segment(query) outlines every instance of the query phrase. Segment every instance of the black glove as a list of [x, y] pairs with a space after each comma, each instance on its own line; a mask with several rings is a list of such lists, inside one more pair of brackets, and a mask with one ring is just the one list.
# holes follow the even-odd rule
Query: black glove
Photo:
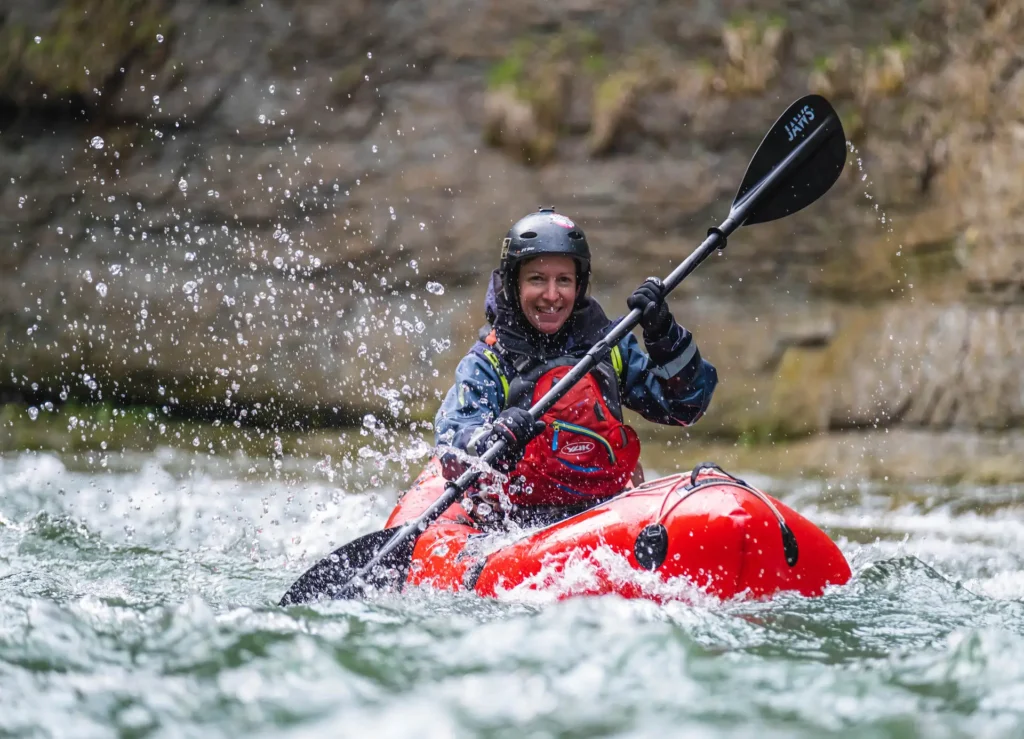
[[544, 430], [545, 424], [541, 421], [535, 421], [527, 410], [517, 407], [512, 407], [502, 412], [494, 422], [486, 445], [479, 445], [478, 448], [481, 453], [495, 441], [500, 440], [506, 442], [503, 450], [493, 462], [494, 466], [504, 472], [510, 471], [522, 459], [526, 446], [530, 441]]
[[638, 308], [641, 312], [640, 324], [643, 328], [645, 341], [654, 341], [667, 335], [673, 324], [674, 320], [665, 300], [665, 291], [661, 280], [656, 277], [649, 277], [637, 288], [627, 300], [627, 306], [632, 310]]

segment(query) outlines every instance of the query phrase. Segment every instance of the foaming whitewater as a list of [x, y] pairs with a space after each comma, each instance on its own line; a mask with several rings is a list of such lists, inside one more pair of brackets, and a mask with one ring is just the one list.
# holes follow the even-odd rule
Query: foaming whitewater
[[401, 737], [610, 735], [777, 736], [1017, 736], [1024, 727], [1024, 548], [1024, 517], [1019, 488], [905, 487], [829, 482], [756, 480], [821, 525], [838, 541], [855, 569], [853, 581], [814, 600], [787, 593], [769, 601], [716, 601], [691, 583], [642, 583], [659, 591], [662, 602], [572, 596], [601, 568], [619, 578], [650, 579], [605, 550], [490, 599], [416, 589], [401, 595], [387, 592], [361, 602], [328, 602], [282, 609], [273, 605], [296, 576], [333, 547], [382, 525], [398, 491], [368, 481], [401, 477], [367, 457], [363, 476], [328, 479], [314, 459], [283, 458], [281, 469], [253, 475], [254, 459], [211, 460], [201, 453], [161, 449], [153, 453], [117, 456], [105, 468], [53, 454], [24, 453], [0, 457], [0, 733], [16, 735], [321, 735], [341, 732]]
[[709, 582], [699, 583], [680, 577], [664, 580], [658, 574], [634, 568], [622, 554], [604, 545], [590, 552], [575, 552], [563, 561], [546, 563], [537, 574], [508, 589], [499, 589], [498, 594], [501, 599], [539, 605], [574, 596], [597, 591], [606, 583], [638, 585], [647, 597], [660, 602], [679, 601], [690, 604], [718, 605], [721, 601], [706, 591]]

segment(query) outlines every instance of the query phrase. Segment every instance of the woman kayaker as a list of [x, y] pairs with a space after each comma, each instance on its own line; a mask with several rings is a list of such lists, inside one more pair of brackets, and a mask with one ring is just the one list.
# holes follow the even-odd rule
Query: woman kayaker
[[588, 296], [591, 255], [585, 234], [573, 221], [549, 208], [542, 208], [515, 223], [502, 241], [499, 267], [491, 275], [485, 301], [486, 321], [479, 340], [457, 366], [455, 380], [435, 418], [436, 443], [448, 451], [441, 457], [446, 478], [453, 479], [466, 468], [467, 456], [479, 456], [498, 438], [506, 445], [494, 468], [510, 475], [501, 495], [495, 484], [481, 484], [467, 496], [463, 505], [478, 523], [495, 523], [505, 512], [528, 522], [552, 521], [596, 504], [623, 490], [639, 470], [640, 443], [634, 430], [623, 423], [623, 405], [655, 423], [683, 426], [696, 422], [707, 409], [717, 382], [716, 369], [701, 357], [691, 333], [677, 323], [668, 308], [660, 281], [649, 277], [626, 301], [630, 309], [640, 309], [646, 354], [630, 333], [535, 424], [527, 410], [614, 326], [596, 300]]

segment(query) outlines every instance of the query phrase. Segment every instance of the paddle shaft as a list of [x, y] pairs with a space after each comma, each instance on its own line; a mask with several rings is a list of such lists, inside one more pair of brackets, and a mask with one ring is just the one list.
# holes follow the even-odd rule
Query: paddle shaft
[[[734, 203], [727, 218], [719, 227], [711, 229], [702, 244], [671, 272], [663, 282], [665, 297], [677, 287], [713, 251], [725, 248], [728, 236], [740, 226], [764, 194], [771, 191], [780, 179], [810, 156], [832, 130], [834, 112], [828, 119], [794, 149], [766, 176], [738, 201]], [[349, 582], [360, 580], [411, 536], [418, 536], [453, 504], [482, 474], [483, 470], [472, 467], [446, 486], [444, 493], [417, 518], [407, 523], [362, 567], [350, 578]], [[611, 349], [640, 323], [641, 311], [634, 309], [617, 323], [615, 327], [592, 347], [581, 360], [536, 403], [528, 411], [536, 421], [546, 412], [573, 386], [609, 353]], [[503, 440], [498, 440], [479, 458], [489, 466], [506, 447]]]

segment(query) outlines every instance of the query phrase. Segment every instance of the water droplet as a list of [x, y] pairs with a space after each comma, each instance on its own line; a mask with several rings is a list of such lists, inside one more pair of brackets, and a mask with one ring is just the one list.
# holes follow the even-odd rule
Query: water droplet
[[426, 224], [422, 222], [420, 222], [419, 225], [419, 229], [420, 231], [424, 231], [426, 227]]
[[271, 94], [275, 93], [276, 87], [275, 85], [271, 84], [268, 89]]
[[198, 436], [197, 436], [193, 438], [192, 443], [193, 447], [198, 447], [200, 444], [200, 440]]
[[28, 408], [27, 412], [29, 416], [33, 421], [37, 419], [39, 412], [37, 408], [33, 406]]
[[158, 95], [154, 95], [152, 99], [153, 104], [158, 106], [160, 103], [160, 98]]
[[57, 229], [56, 230], [58, 235], [62, 235], [64, 231], [62, 227], [57, 227]]
[[107, 287], [105, 283], [99, 282], [96, 286], [97, 291], [101, 297], [106, 297], [107, 293]]
[[273, 264], [275, 268], [280, 269], [284, 267], [284, 261], [282, 257], [278, 256], [273, 259]]
[[429, 293], [440, 296], [444, 294], [445, 290], [443, 286], [439, 283], [430, 281], [426, 285], [426, 289]]
[[258, 119], [261, 124], [265, 124], [266, 122], [266, 117], [263, 113], [258, 116]]
[[186, 192], [188, 188], [188, 183], [183, 176], [178, 183], [178, 187], [181, 192]]
[[98, 150], [103, 149], [105, 145], [105, 142], [103, 138], [99, 136], [94, 136], [90, 142], [91, 147]]
[[109, 271], [111, 275], [117, 276], [121, 274], [122, 268], [120, 264], [114, 264], [109, 267]]
[[195, 261], [197, 255], [193, 252], [186, 252], [185, 255], [185, 261], [187, 262], [191, 262]]
[[188, 281], [183, 285], [182, 289], [185, 294], [188, 295], [192, 294], [197, 288], [197, 283], [194, 281]]
[[367, 57], [368, 59], [372, 59], [372, 52], [367, 51]]
[[371, 149], [373, 153], [377, 153], [378, 151], [378, 147], [375, 143], [374, 145], [372, 145]]
[[156, 41], [161, 44], [164, 40], [164, 36], [161, 34], [156, 34]]
[[429, 454], [432, 448], [420, 438], [414, 441], [405, 449], [403, 454], [407, 460], [413, 461], [414, 460], [421, 459]]
[[35, 36], [34, 39], [34, 40], [36, 44], [40, 44], [42, 40], [43, 39], [39, 36]]

